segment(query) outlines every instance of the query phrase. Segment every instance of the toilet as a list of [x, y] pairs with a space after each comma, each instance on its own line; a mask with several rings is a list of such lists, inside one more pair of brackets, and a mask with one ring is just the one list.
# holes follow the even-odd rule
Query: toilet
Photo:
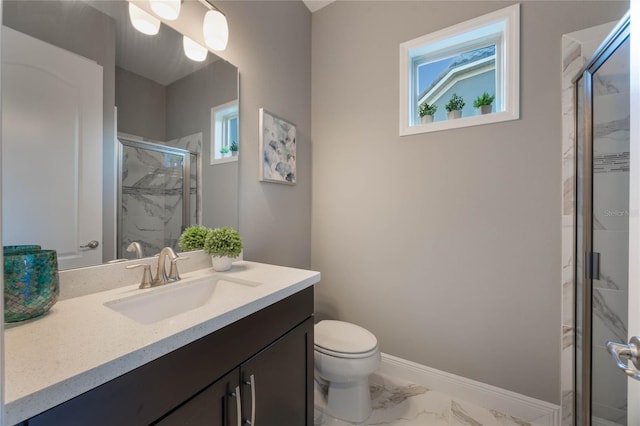
[[366, 420], [371, 414], [371, 403], [368, 379], [369, 375], [377, 369], [380, 363], [380, 353], [375, 336], [366, 329], [351, 323], [333, 320], [323, 320], [316, 324], [314, 330], [315, 335], [314, 339], [315, 365], [316, 374], [320, 380], [328, 383], [327, 410], [330, 415], [341, 420], [358, 423]]

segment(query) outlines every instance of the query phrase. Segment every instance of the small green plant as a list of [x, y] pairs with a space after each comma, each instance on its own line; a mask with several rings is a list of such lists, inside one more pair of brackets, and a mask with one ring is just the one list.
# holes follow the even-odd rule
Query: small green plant
[[238, 150], [238, 143], [234, 141], [230, 143], [230, 150], [233, 152], [237, 152]]
[[220, 153], [223, 154], [227, 154], [231, 151], [230, 150], [228, 147], [224, 147], [220, 149]]
[[455, 111], [459, 111], [463, 109], [463, 108], [466, 104], [463, 99], [463, 98], [459, 96], [455, 93], [453, 93], [449, 101], [445, 106], [445, 108], [448, 112]]
[[242, 249], [242, 242], [239, 233], [231, 227], [224, 227], [222, 228], [215, 228], [208, 233], [205, 240], [204, 251], [211, 255], [218, 257], [227, 256], [233, 258], [237, 257], [240, 253]]
[[205, 245], [206, 238], [211, 231], [211, 229], [207, 227], [199, 225], [194, 225], [185, 229], [181, 235], [179, 239], [179, 247], [184, 251], [190, 251], [203, 249]]
[[479, 96], [475, 99], [473, 104], [475, 108], [479, 108], [482, 106], [488, 106], [492, 104], [495, 98], [495, 95], [490, 95], [486, 92], [485, 92], [480, 96]]
[[419, 110], [418, 112], [420, 117], [422, 117], [428, 115], [434, 115], [437, 110], [438, 106], [434, 104], [429, 105], [426, 101], [419, 105]]

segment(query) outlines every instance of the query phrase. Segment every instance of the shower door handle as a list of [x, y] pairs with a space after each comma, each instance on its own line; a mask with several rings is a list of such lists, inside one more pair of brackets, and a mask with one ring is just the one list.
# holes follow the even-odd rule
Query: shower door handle
[[[609, 341], [606, 345], [607, 349], [616, 362], [617, 367], [624, 371], [625, 374], [636, 380], [640, 380], [640, 360], [639, 356], [640, 344], [640, 340], [636, 335], [630, 339], [628, 344], [617, 343]], [[630, 366], [625, 362], [631, 360], [632, 366]]]

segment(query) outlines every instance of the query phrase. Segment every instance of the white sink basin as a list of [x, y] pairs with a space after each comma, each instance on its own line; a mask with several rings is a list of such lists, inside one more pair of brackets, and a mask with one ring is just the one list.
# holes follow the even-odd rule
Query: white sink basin
[[141, 290], [139, 294], [104, 303], [107, 307], [122, 314], [131, 319], [143, 324], [150, 324], [199, 308], [205, 305], [217, 304], [227, 306], [236, 303], [245, 303], [253, 296], [251, 291], [262, 283], [260, 283], [217, 275], [171, 283], [159, 287]]

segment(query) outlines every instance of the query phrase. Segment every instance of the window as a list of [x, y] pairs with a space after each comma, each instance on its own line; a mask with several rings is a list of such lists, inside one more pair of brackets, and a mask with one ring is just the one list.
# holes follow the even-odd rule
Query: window
[[[519, 5], [512, 6], [404, 43], [400, 44], [400, 135], [406, 135], [519, 119]], [[454, 94], [462, 98], [464, 102], [460, 118], [449, 117], [446, 107]], [[474, 100], [485, 93], [494, 98], [491, 107], [483, 115], [474, 106]], [[422, 121], [418, 107], [427, 104], [436, 110], [427, 122]]]
[[216, 164], [237, 161], [239, 149], [238, 126], [239, 117], [237, 100], [211, 108], [211, 119], [212, 123], [211, 140], [211, 164]]

